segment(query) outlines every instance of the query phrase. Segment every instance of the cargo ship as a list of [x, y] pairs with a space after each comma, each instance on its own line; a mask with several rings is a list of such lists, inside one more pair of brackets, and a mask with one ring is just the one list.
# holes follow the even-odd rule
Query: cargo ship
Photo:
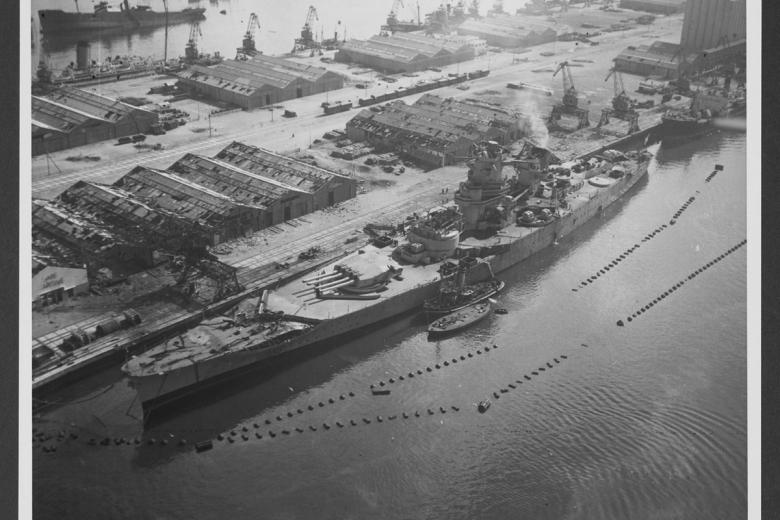
[[734, 93], [727, 93], [717, 90], [695, 93], [688, 108], [683, 110], [671, 110], [663, 114], [660, 132], [664, 141], [673, 143], [697, 138], [705, 135], [715, 130], [714, 122], [719, 118], [738, 117], [745, 115], [746, 109], [744, 90], [739, 89]]
[[[129, 360], [122, 368], [147, 411], [246, 371], [272, 357], [301, 348], [313, 346], [413, 310], [421, 310], [425, 301], [438, 295], [442, 281], [465, 268], [465, 284], [494, 279], [495, 275], [568, 235], [622, 197], [646, 175], [652, 154], [647, 151], [628, 152], [599, 175], [588, 178], [586, 171], [542, 168], [530, 158], [511, 156], [496, 142], [484, 142], [472, 147], [467, 178], [454, 194], [454, 208], [438, 208], [398, 226], [398, 239], [381, 236], [358, 251], [322, 267], [308, 278], [299, 278], [264, 294], [254, 311], [238, 310], [231, 316], [203, 323], [179, 336]], [[550, 216], [543, 225], [528, 225], [524, 217], [530, 208], [549, 208]], [[513, 166], [514, 175], [504, 175], [504, 166]], [[417, 253], [411, 260], [407, 254], [410, 249]]]
[[41, 29], [44, 34], [49, 34], [100, 30], [119, 29], [131, 30], [141, 28], [154, 27], [184, 23], [205, 19], [205, 8], [186, 8], [180, 11], [158, 12], [152, 10], [147, 6], [139, 5], [131, 8], [127, 0], [123, 0], [118, 11], [109, 10], [108, 1], [101, 1], [96, 4], [92, 13], [70, 12], [59, 10], [39, 10], [38, 13]]

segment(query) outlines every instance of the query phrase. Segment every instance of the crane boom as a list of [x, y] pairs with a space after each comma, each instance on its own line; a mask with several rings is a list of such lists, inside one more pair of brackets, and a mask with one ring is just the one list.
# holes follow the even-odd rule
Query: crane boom
[[403, 2], [402, 0], [394, 0], [390, 12], [390, 16], [397, 16], [399, 12], [399, 9], [404, 7]]
[[245, 38], [254, 38], [254, 34], [255, 30], [260, 30], [260, 25], [258, 16], [254, 12], [250, 14], [250, 18], [247, 27]]
[[613, 77], [614, 94], [616, 97], [622, 94], [625, 94], [625, 90], [621, 73], [614, 67], [610, 69], [610, 70], [604, 81], [608, 81], [610, 77]]

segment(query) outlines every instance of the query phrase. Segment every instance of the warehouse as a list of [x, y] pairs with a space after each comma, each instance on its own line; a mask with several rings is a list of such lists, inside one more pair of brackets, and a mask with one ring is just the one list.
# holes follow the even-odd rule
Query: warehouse
[[648, 12], [658, 14], [668, 15], [680, 12], [684, 9], [686, 2], [685, 0], [621, 0], [619, 6], [622, 8]]
[[489, 45], [507, 48], [525, 47], [555, 41], [557, 37], [557, 32], [552, 26], [535, 21], [531, 22], [524, 18], [516, 16], [498, 16], [479, 19], [469, 19], [462, 23], [457, 29], [458, 34], [474, 36], [486, 40]]
[[186, 178], [171, 172], [142, 166], [138, 166], [114, 184], [154, 208], [176, 213], [197, 227], [210, 244], [215, 245], [226, 240], [242, 236], [263, 226], [265, 207], [261, 204], [245, 204]]
[[364, 109], [346, 124], [347, 136], [354, 141], [367, 141], [379, 149], [395, 151], [432, 167], [437, 167], [455, 163], [468, 156], [472, 144], [485, 140], [493, 140], [505, 145], [523, 136], [520, 123], [522, 118], [518, 115], [504, 110], [478, 104], [443, 98], [427, 93], [411, 106], [399, 101], [388, 104], [379, 113]]
[[86, 267], [51, 265], [39, 265], [38, 269], [34, 269], [32, 280], [32, 290], [31, 294], [33, 303], [42, 306], [61, 302], [75, 296], [83, 295], [89, 293], [89, 282]]
[[342, 45], [335, 56], [335, 61], [364, 65], [384, 73], [398, 73], [419, 71], [434, 67], [440, 67], [459, 62], [473, 59], [475, 55], [474, 42], [440, 39], [417, 32], [410, 33], [397, 33], [391, 36], [376, 35], [367, 40], [349, 40]]
[[47, 97], [31, 96], [32, 112], [31, 116], [32, 130], [32, 152], [34, 156], [124, 136], [148, 132], [151, 126], [158, 121], [158, 115], [151, 111], [137, 107], [91, 92], [70, 87], [62, 87]]
[[698, 53], [683, 52], [678, 44], [657, 41], [650, 45], [629, 46], [615, 58], [615, 66], [619, 71], [646, 76], [651, 76], [668, 79], [673, 79], [695, 67], [699, 57]]
[[354, 198], [357, 193], [357, 181], [351, 176], [331, 171], [259, 148], [235, 141], [214, 156], [215, 158], [258, 176], [274, 180], [303, 192], [298, 198], [306, 203], [302, 209], [288, 216], [275, 214], [273, 224], [333, 205]]
[[111, 186], [83, 181], [77, 182], [53, 201], [35, 200], [33, 206], [33, 238], [37, 248], [53, 257], [84, 263], [96, 259], [134, 262], [150, 266], [157, 262], [155, 252], [191, 253], [233, 238], [244, 236], [259, 229], [277, 224], [352, 198], [356, 195], [357, 185], [354, 178], [327, 170], [255, 147], [233, 142], [212, 158], [189, 153], [165, 170], [138, 166]]
[[227, 60], [213, 67], [195, 65], [178, 73], [179, 85], [186, 89], [220, 102], [230, 103], [246, 110], [250, 110], [292, 99], [343, 88], [345, 79], [341, 75], [323, 68], [306, 65], [281, 58], [262, 55], [258, 55], [248, 60]]

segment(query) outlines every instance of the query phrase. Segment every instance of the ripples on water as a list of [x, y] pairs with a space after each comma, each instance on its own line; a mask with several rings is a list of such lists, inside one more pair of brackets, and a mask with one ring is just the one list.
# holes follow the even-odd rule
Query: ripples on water
[[[593, 519], [742, 518], [746, 516], [746, 313], [745, 248], [738, 249], [624, 328], [614, 323], [745, 237], [745, 134], [719, 134], [675, 149], [661, 149], [648, 178], [624, 201], [555, 246], [501, 275], [509, 284], [500, 298], [509, 315], [494, 315], [458, 337], [429, 343], [420, 319], [407, 315], [359, 337], [287, 360], [202, 397], [195, 404], [159, 418], [142, 432], [133, 416], [141, 413], [131, 391], [115, 371], [105, 372], [63, 393], [75, 401], [114, 385], [90, 401], [45, 412], [36, 425], [55, 429], [72, 422], [89, 430], [81, 436], [123, 435], [161, 438], [168, 432], [187, 437], [190, 443], [247, 426], [252, 436], [256, 421], [265, 438], [216, 443], [214, 450], [201, 454], [171, 446], [101, 447], [63, 444], [56, 454], [34, 453], [34, 502], [38, 518], [223, 518], [227, 511], [234, 518], [576, 518]], [[570, 289], [662, 223], [692, 194], [697, 197], [680, 219], [590, 286], [575, 293]], [[391, 396], [371, 397], [367, 385], [447, 360], [496, 342], [500, 348], [393, 385]], [[511, 383], [518, 387], [500, 396], [486, 414], [477, 414], [474, 404]], [[703, 181], [717, 162], [726, 166], [709, 184]], [[329, 404], [326, 399], [353, 391], [356, 397]], [[292, 428], [318, 425], [318, 431], [298, 434]], [[286, 413], [300, 408], [306, 413], [288, 419]], [[266, 438], [269, 428], [279, 433], [275, 439]], [[343, 430], [334, 426], [336, 419], [348, 424]]]

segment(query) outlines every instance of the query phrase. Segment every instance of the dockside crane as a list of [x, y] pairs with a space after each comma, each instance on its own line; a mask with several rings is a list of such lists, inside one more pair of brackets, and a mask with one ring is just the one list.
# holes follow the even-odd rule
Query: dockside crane
[[576, 129], [580, 129], [590, 125], [588, 117], [588, 110], [578, 106], [579, 102], [578, 95], [570, 69], [567, 61], [562, 61], [553, 73], [553, 78], [560, 72], [562, 73], [563, 85], [563, 96], [562, 103], [554, 104], [548, 123], [555, 127], [563, 114], [576, 117], [578, 121]]
[[630, 98], [626, 93], [621, 74], [614, 66], [610, 70], [604, 81], [608, 81], [612, 76], [613, 80], [614, 96], [612, 99], [612, 107], [605, 107], [602, 111], [601, 117], [597, 126], [600, 127], [610, 122], [610, 117], [614, 117], [629, 122], [628, 134], [639, 131], [638, 118], [638, 114], [634, 109], [635, 101]]
[[237, 48], [236, 60], [245, 60], [258, 54], [256, 47], [254, 36], [255, 31], [260, 29], [259, 17], [253, 11], [250, 15], [247, 27], [247, 29], [242, 41], [242, 47]]
[[300, 35], [295, 41], [293, 52], [301, 51], [311, 49], [313, 55], [316, 49], [322, 54], [319, 43], [314, 38], [314, 33], [313, 29], [315, 21], [319, 21], [317, 10], [314, 6], [310, 5], [307, 13], [306, 20], [302, 28]]
[[185, 62], [192, 63], [199, 58], [199, 54], [197, 45], [198, 37], [203, 35], [200, 26], [200, 21], [193, 21], [190, 27], [189, 39], [185, 47]]
[[394, 0], [390, 11], [387, 18], [387, 25], [393, 25], [397, 23], [398, 19], [399, 9], [404, 7], [402, 0]]

